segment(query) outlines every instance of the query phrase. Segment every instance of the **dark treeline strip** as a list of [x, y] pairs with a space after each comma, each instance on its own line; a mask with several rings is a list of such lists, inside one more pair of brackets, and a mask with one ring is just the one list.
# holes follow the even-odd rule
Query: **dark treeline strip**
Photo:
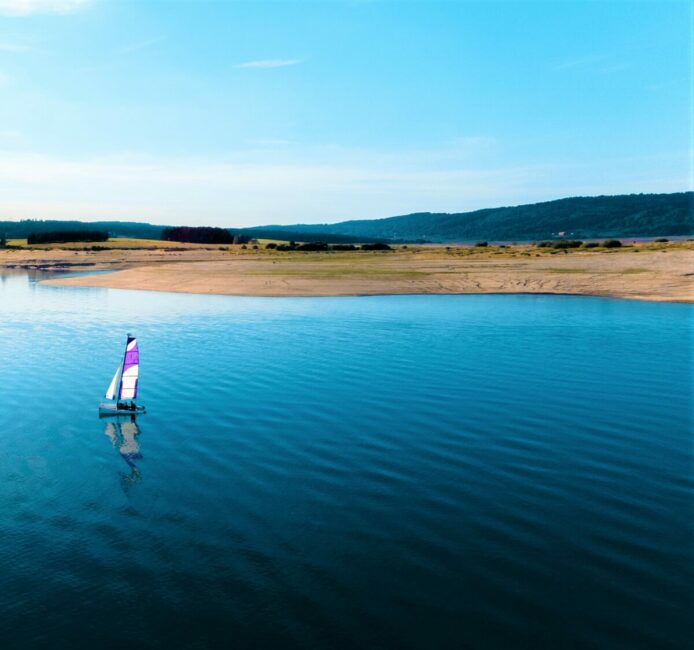
[[41, 233], [54, 231], [77, 230], [91, 229], [108, 232], [111, 237], [127, 237], [143, 239], [160, 239], [162, 228], [164, 227], [145, 223], [113, 221], [86, 222], [73, 220], [43, 220], [29, 219], [17, 221], [0, 221], [0, 232], [8, 239], [23, 239], [28, 237], [29, 233]]
[[[579, 248], [593, 248], [601, 246], [605, 248], [615, 248], [622, 246], [621, 240], [609, 239], [601, 243], [597, 242], [583, 242], [579, 240], [563, 240], [545, 241], [537, 242], [535, 246], [542, 248], [562, 249]], [[661, 238], [654, 241], [669, 241], [665, 238]]]
[[201, 227], [172, 227], [163, 229], [161, 235], [162, 240], [186, 243], [213, 244], [240, 244], [247, 243], [250, 239], [249, 235], [234, 233], [224, 228], [203, 226]]
[[313, 233], [301, 230], [286, 230], [281, 227], [273, 226], [261, 227], [257, 227], [236, 229], [233, 231], [257, 239], [268, 239], [282, 241], [320, 242], [329, 243], [359, 243], [365, 241], [373, 241], [374, 237], [362, 237], [340, 234], [326, 233], [322, 232], [318, 233]]
[[82, 242], [103, 242], [108, 241], [109, 235], [107, 231], [82, 229], [80, 230], [61, 230], [38, 232], [30, 232], [27, 236], [27, 245], [55, 243]]
[[353, 244], [329, 244], [326, 242], [316, 242], [298, 243], [291, 241], [287, 244], [278, 244], [274, 242], [266, 244], [266, 249], [282, 251], [316, 252], [329, 251], [353, 251], [358, 250], [373, 251], [392, 250], [391, 246], [385, 243], [380, 242], [371, 244], [364, 244], [360, 246], [356, 246]]

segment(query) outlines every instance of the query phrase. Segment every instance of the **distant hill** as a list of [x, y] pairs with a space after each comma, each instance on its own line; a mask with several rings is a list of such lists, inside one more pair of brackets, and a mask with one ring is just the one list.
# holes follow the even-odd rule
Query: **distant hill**
[[485, 240], [536, 240], [557, 237], [559, 233], [576, 238], [627, 237], [645, 237], [659, 235], [694, 235], [694, 192], [666, 194], [638, 194], [611, 196], [577, 197], [511, 207], [492, 208], [462, 213], [418, 213], [373, 220], [353, 220], [332, 224], [281, 226], [269, 226], [250, 229], [257, 237], [272, 231], [274, 238], [298, 237], [297, 232], [308, 233], [315, 236], [347, 236], [359, 240], [455, 242]]
[[[682, 236], [694, 235], [694, 191], [668, 194], [638, 194], [611, 196], [577, 197], [510, 207], [491, 208], [461, 213], [417, 213], [374, 220], [353, 220], [332, 224], [301, 224], [286, 226], [276, 225], [229, 229], [232, 234], [242, 234], [257, 238], [307, 242], [322, 241], [330, 243], [343, 242], [459, 242], [484, 240], [503, 241], [546, 240], [562, 236], [580, 239], [617, 237]], [[111, 237], [128, 237], [159, 240], [165, 227], [144, 223], [114, 221], [84, 222], [76, 221], [24, 220], [20, 221], [0, 221], [0, 235], [5, 234], [8, 239], [26, 237], [31, 232], [37, 233], [56, 230], [76, 230], [86, 227], [108, 231]]]

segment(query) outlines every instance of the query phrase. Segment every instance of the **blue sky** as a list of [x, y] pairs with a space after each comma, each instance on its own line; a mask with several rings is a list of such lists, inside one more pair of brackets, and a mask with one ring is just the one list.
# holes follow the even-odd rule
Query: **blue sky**
[[266, 223], [325, 222], [351, 218], [373, 218], [418, 211], [459, 211], [581, 195], [690, 190], [692, 2], [405, 2], [369, 1], [279, 2], [103, 0], [0, 0], [0, 218], [115, 218], [156, 222], [239, 226]]

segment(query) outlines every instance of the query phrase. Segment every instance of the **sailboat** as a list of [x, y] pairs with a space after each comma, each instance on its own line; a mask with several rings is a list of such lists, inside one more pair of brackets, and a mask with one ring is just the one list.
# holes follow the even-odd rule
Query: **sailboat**
[[144, 414], [146, 409], [142, 406], [137, 406], [133, 400], [137, 397], [139, 373], [139, 352], [137, 339], [128, 333], [123, 361], [118, 367], [104, 397], [111, 403], [100, 403], [99, 408], [99, 416], [110, 415], [129, 415]]

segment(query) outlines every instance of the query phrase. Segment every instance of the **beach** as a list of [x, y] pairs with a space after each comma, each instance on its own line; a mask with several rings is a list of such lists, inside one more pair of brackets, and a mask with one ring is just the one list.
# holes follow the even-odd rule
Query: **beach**
[[[81, 275], [48, 279], [44, 283], [53, 285], [249, 296], [334, 296], [400, 294], [533, 293], [592, 295], [656, 301], [694, 302], [694, 246], [692, 242], [660, 244], [640, 244], [619, 249], [575, 249], [568, 253], [525, 245], [489, 248], [432, 246], [398, 247], [391, 251], [350, 251], [325, 253], [281, 252], [240, 247], [178, 246], [116, 247], [117, 240], [103, 250], [90, 250], [90, 246], [0, 250], [0, 268], [25, 270], [80, 271]], [[112, 271], [90, 275], [89, 271]]]

